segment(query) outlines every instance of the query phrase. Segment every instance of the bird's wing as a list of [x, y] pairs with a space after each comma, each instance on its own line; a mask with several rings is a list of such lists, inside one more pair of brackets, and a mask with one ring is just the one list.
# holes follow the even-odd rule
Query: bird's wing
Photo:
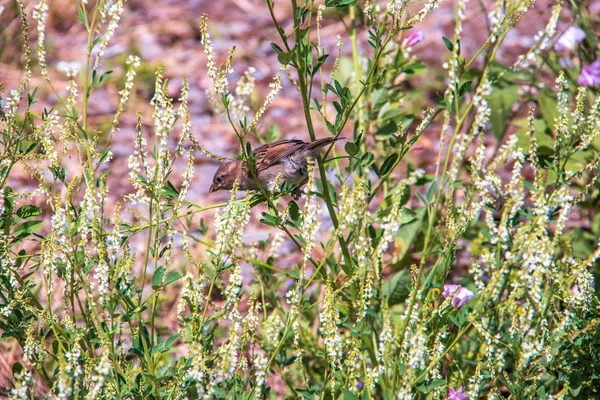
[[329, 137], [316, 140], [308, 143], [301, 140], [283, 140], [263, 145], [253, 150], [254, 155], [260, 155], [257, 164], [257, 170], [261, 171], [274, 165], [280, 162], [284, 159], [302, 150], [315, 150], [317, 151], [322, 147], [342, 138]]
[[264, 145], [253, 150], [254, 154], [259, 156], [257, 163], [257, 170], [261, 171], [274, 165], [293, 154], [307, 144], [300, 140], [282, 140]]

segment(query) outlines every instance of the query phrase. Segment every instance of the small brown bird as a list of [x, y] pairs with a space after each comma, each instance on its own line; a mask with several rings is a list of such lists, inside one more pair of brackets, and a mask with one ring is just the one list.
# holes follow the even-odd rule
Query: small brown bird
[[[316, 140], [308, 143], [301, 140], [283, 140], [263, 145], [253, 150], [253, 153], [259, 157], [256, 163], [258, 180], [265, 189], [270, 190], [275, 179], [279, 176], [280, 181], [285, 181], [289, 183], [298, 185], [298, 189], [305, 184], [308, 177], [307, 158], [311, 157], [314, 161], [323, 147], [342, 138], [331, 137]], [[231, 190], [236, 179], [239, 183], [239, 190], [258, 190], [259, 188], [250, 173], [241, 160], [223, 163], [215, 173], [209, 192], [225, 189]]]

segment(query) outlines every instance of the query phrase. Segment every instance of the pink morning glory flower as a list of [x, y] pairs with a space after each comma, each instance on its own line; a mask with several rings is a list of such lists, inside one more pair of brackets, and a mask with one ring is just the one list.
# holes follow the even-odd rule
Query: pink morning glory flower
[[424, 32], [421, 30], [415, 30], [415, 31], [411, 33], [407, 39], [405, 39], [404, 43], [407, 47], [411, 47], [415, 45], [424, 40]]
[[583, 68], [577, 82], [579, 86], [580, 85], [591, 87], [594, 87], [600, 84], [600, 60], [597, 60], [588, 66]]
[[449, 388], [449, 395], [446, 400], [464, 400], [468, 399], [467, 395], [463, 394], [462, 391], [462, 386], [456, 390], [452, 388]]
[[583, 30], [577, 27], [571, 26], [559, 37], [555, 44], [554, 49], [560, 52], [567, 50], [571, 51], [575, 51], [579, 43], [584, 40], [586, 36]]
[[451, 297], [453, 306], [458, 309], [465, 304], [474, 296], [473, 292], [466, 288], [459, 285], [449, 284], [444, 284], [443, 297], [447, 299], [447, 298]]

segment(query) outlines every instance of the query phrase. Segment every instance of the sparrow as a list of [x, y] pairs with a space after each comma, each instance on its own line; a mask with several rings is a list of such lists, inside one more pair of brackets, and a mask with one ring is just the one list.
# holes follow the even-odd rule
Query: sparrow
[[[299, 194], [299, 190], [306, 182], [308, 178], [308, 170], [307, 161], [309, 157], [315, 160], [323, 147], [343, 138], [321, 138], [311, 142], [305, 142], [301, 140], [283, 140], [263, 145], [253, 150], [254, 155], [258, 156], [256, 163], [257, 177], [264, 189], [271, 190], [273, 183], [279, 175], [279, 180], [298, 185], [295, 192], [295, 197]], [[235, 182], [238, 181], [240, 190], [259, 190], [258, 186], [242, 160], [237, 160], [221, 164], [215, 174], [209, 190], [210, 193], [223, 189], [231, 190]]]

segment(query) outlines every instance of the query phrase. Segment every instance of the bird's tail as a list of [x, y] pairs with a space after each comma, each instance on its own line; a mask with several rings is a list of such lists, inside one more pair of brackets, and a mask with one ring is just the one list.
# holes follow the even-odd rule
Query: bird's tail
[[328, 138], [324, 138], [318, 139], [308, 144], [308, 149], [317, 149], [325, 146], [338, 140], [342, 140], [346, 138], [344, 137], [326, 137]]

